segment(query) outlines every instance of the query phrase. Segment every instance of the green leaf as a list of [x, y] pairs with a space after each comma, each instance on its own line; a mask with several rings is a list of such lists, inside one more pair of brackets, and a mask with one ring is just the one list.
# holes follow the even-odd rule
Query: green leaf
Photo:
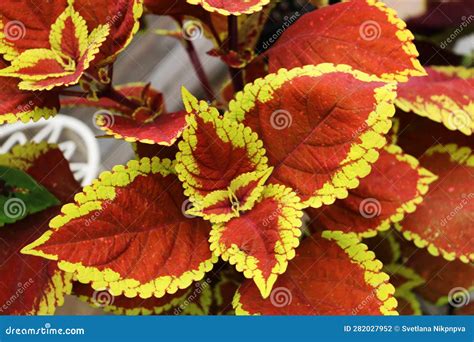
[[18, 221], [31, 214], [39, 212], [52, 206], [59, 205], [60, 201], [34, 179], [26, 173], [18, 169], [0, 166], [0, 226]]

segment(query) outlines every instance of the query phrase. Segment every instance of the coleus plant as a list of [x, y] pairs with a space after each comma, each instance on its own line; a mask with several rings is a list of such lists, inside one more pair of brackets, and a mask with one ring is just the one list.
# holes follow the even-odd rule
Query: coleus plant
[[[0, 202], [5, 210], [1, 218], [0, 309], [3, 314], [51, 314], [71, 292], [88, 303], [119, 314], [251, 314], [366, 315], [421, 314], [419, 298], [442, 305], [459, 299], [453, 288], [472, 290], [474, 285], [473, 210], [474, 203], [472, 133], [474, 128], [473, 71], [465, 66], [420, 65], [413, 35], [395, 12], [378, 0], [357, 0], [325, 6], [324, 1], [313, 1], [316, 8], [288, 25], [268, 51], [256, 48], [266, 19], [276, 4], [261, 0], [247, 1], [77, 0], [46, 2], [25, 0], [0, 3], [0, 77], [1, 123], [51, 118], [63, 106], [83, 106], [101, 108], [96, 122], [106, 135], [133, 143], [138, 158], [104, 173], [81, 191], [58, 147], [44, 143], [18, 146], [0, 158], [1, 182]], [[143, 14], [172, 16], [183, 30], [172, 34], [183, 42], [206, 92], [207, 102], [194, 97], [186, 88], [182, 89], [183, 110], [169, 113], [162, 95], [147, 83], [113, 84], [113, 63], [134, 37]], [[221, 58], [229, 67], [232, 82], [223, 86], [221, 96], [215, 96], [187, 32], [188, 18], [216, 44], [210, 54]]]

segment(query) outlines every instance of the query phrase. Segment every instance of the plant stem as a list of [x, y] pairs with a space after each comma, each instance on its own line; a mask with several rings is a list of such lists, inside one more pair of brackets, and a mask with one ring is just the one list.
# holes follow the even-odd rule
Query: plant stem
[[189, 57], [197, 75], [200, 82], [204, 90], [209, 101], [213, 101], [215, 98], [215, 96], [211, 86], [208, 78], [205, 72], [194, 45], [191, 40], [184, 39], [185, 47]]
[[[228, 18], [228, 27], [229, 45], [228, 50], [238, 53], [238, 22], [237, 16], [231, 15]], [[234, 90], [235, 93], [242, 90], [244, 85], [243, 78], [241, 70], [237, 68], [229, 67], [229, 70]]]
[[86, 92], [70, 90], [61, 90], [60, 93], [60, 95], [68, 96], [73, 97], [87, 97], [88, 93]]
[[137, 109], [138, 107], [142, 106], [140, 103], [132, 99], [130, 99], [125, 96], [116, 90], [112, 87], [110, 87], [104, 92], [100, 94], [100, 97], [104, 97], [108, 98], [133, 110]]

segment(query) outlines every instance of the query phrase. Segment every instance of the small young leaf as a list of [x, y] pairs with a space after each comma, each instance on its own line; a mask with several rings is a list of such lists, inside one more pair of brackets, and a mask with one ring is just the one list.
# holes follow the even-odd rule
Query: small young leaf
[[29, 215], [39, 212], [50, 207], [55, 206], [60, 204], [59, 200], [55, 197], [45, 188], [36, 182], [33, 178], [23, 171], [3, 166], [0, 166], [0, 226], [6, 224], [18, 221]]
[[295, 249], [299, 244], [302, 211], [299, 199], [290, 189], [280, 185], [270, 185], [265, 187], [260, 198], [252, 209], [225, 223], [214, 225], [210, 236], [211, 249], [216, 255], [221, 256], [224, 260], [236, 265], [237, 270], [244, 273], [245, 277], [252, 278], [264, 298], [268, 297], [279, 274], [283, 274], [286, 270], [288, 262], [295, 256]]

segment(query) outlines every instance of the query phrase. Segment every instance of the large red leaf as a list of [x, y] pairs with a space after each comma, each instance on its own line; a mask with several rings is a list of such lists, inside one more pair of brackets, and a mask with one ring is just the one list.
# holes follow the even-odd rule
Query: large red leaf
[[214, 225], [210, 236], [211, 249], [216, 255], [221, 256], [224, 260], [236, 265], [237, 270], [244, 273], [245, 277], [253, 279], [263, 297], [268, 297], [279, 274], [283, 274], [286, 270], [288, 262], [295, 256], [295, 248], [299, 245], [299, 241], [302, 213], [299, 198], [288, 188], [282, 186], [270, 185], [263, 190], [261, 197], [252, 209], [225, 223]]
[[101, 290], [94, 290], [90, 285], [77, 282], [74, 283], [73, 292], [81, 300], [96, 308], [100, 307], [105, 311], [120, 315], [204, 315], [208, 314], [212, 299], [212, 292], [209, 277], [201, 282], [197, 282], [192, 286], [186, 289], [182, 289], [172, 294], [167, 294], [163, 297], [159, 298], [154, 297], [145, 299], [139, 297], [129, 298], [123, 295], [117, 296], [113, 295], [105, 289]]
[[48, 229], [48, 221], [60, 211], [57, 207], [35, 214], [31, 215], [22, 220], [10, 225], [3, 226], [0, 230], [0, 296], [0, 315], [53, 314], [57, 306], [61, 306], [64, 301], [64, 295], [70, 293], [72, 287], [71, 276], [59, 270], [56, 263], [52, 261], [21, 254], [20, 250], [27, 244], [33, 241]]
[[[405, 265], [413, 269], [424, 279], [424, 283], [420, 286], [416, 287], [414, 291], [425, 299], [434, 304], [443, 305], [450, 301], [458, 307], [463, 306], [458, 304], [467, 304], [466, 299], [466, 292], [474, 290], [474, 266], [472, 263], [468, 264], [463, 263], [457, 260], [452, 261], [448, 261], [440, 256], [435, 257], [423, 249], [419, 249], [411, 243], [401, 243], [402, 259]], [[456, 295], [464, 295], [464, 298], [460, 298], [465, 303], [453, 301]]]
[[453, 260], [457, 258], [466, 263], [474, 261], [473, 227], [472, 222], [474, 218], [474, 203], [473, 199], [474, 187], [472, 174], [474, 170], [474, 156], [470, 148], [453, 145], [437, 145], [428, 150], [420, 159], [421, 165], [434, 173], [440, 178], [430, 185], [430, 189], [422, 202], [414, 213], [408, 214], [402, 222], [396, 224], [397, 229], [403, 232], [404, 237], [413, 241], [419, 247], [427, 247], [429, 252], [435, 256], [441, 255], [448, 260]]
[[420, 76], [426, 74], [417, 59], [418, 53], [412, 41], [414, 36], [406, 28], [406, 24], [398, 18], [395, 11], [386, 7], [380, 0], [355, 0], [322, 8], [304, 15], [294, 24], [286, 30], [271, 49], [266, 54], [269, 58], [269, 66], [270, 72], [275, 72], [281, 68], [292, 68], [311, 64], [315, 65], [321, 63], [328, 62], [336, 64], [347, 64], [359, 70], [382, 77], [406, 82], [407, 76]]
[[184, 215], [182, 208], [186, 200], [182, 192], [181, 185], [173, 172], [173, 166], [170, 160], [165, 160], [144, 158], [139, 161], [131, 161], [125, 166], [116, 166], [112, 172], [106, 172], [89, 187], [75, 197], [76, 204], [68, 204], [62, 208], [62, 214], [53, 219], [50, 224], [51, 229], [33, 243], [23, 249], [23, 253], [40, 256], [52, 260], [58, 260], [60, 268], [75, 275], [80, 282], [87, 283], [91, 282], [94, 289], [107, 288], [110, 293], [130, 297], [139, 295], [143, 298], [163, 296], [189, 286], [193, 282], [203, 278], [205, 272], [210, 270], [216, 258], [212, 256], [207, 241], [210, 228], [208, 223], [199, 219], [190, 219]]
[[210, 12], [216, 12], [224, 16], [235, 15], [248, 14], [260, 11], [262, 10], [262, 7], [270, 3], [270, 0], [235, 0], [231, 1], [219, 0], [185, 0], [189, 3], [195, 5], [200, 5], [206, 10]]
[[94, 26], [93, 30], [89, 31], [85, 21], [78, 11], [70, 3], [52, 25], [49, 35], [49, 42], [50, 48], [28, 49], [17, 56], [12, 62], [10, 66], [0, 71], [0, 75], [20, 78], [22, 80], [18, 85], [21, 90], [48, 90], [58, 86], [70, 85], [78, 83], [79, 79], [95, 57], [104, 41], [109, 33], [109, 25]]
[[[8, 77], [0, 77], [0, 124], [7, 123], [13, 123], [17, 121], [27, 122], [31, 120], [36, 121], [42, 118], [48, 118], [56, 114], [59, 109], [59, 96], [54, 92], [41, 92], [23, 91], [19, 90], [18, 85], [19, 81], [17, 79]], [[0, 55], [0, 70], [10, 65], [4, 61]]]
[[282, 184], [293, 188], [307, 205], [315, 207], [333, 203], [336, 198], [342, 199], [348, 196], [347, 189], [356, 188], [359, 184], [358, 179], [367, 176], [370, 172], [370, 164], [375, 162], [378, 157], [377, 149], [383, 146], [386, 141], [383, 134], [387, 133], [391, 125], [390, 117], [394, 114], [393, 101], [395, 97], [394, 85], [384, 83], [374, 76], [370, 76], [345, 66], [335, 66], [331, 64], [323, 64], [316, 66], [308, 66], [287, 71], [283, 69], [276, 74], [271, 74], [246, 86], [243, 92], [237, 94], [234, 101], [229, 104], [230, 111], [224, 117], [241, 122], [256, 132], [266, 148], [269, 164], [275, 168], [269, 182]]
[[428, 190], [428, 185], [437, 178], [431, 172], [421, 167], [416, 159], [409, 155], [404, 154], [398, 146], [391, 145], [380, 151], [380, 158], [373, 164], [371, 173], [360, 181], [360, 185], [356, 188], [349, 190], [349, 195], [346, 199], [338, 200], [331, 206], [325, 206], [318, 209], [308, 208], [311, 219], [311, 226], [316, 229], [350, 232], [354, 232], [360, 237], [368, 237], [376, 235], [378, 231], [383, 231], [389, 229], [392, 223], [401, 221], [406, 213], [414, 212]]
[[219, 117], [218, 111], [203, 101], [199, 102], [186, 91], [183, 91], [183, 98], [187, 111], [191, 114], [187, 117], [188, 127], [183, 134], [183, 140], [179, 144], [180, 151], [177, 155], [178, 163], [176, 167], [180, 180], [184, 183], [185, 193], [194, 202], [201, 200], [205, 196], [217, 190], [227, 190], [232, 180], [243, 174], [256, 171], [261, 172], [267, 170], [267, 160], [262, 143], [251, 129], [228, 119]]
[[[52, 25], [68, 5], [68, 0], [43, 1], [39, 2], [35, 0], [19, 0], [17, 1], [3, 1], [0, 5], [0, 52], [9, 60], [14, 60], [25, 50], [42, 48], [47, 49], [51, 47], [49, 38]], [[86, 21], [89, 32], [100, 25], [106, 24], [111, 28], [106, 41], [102, 46], [94, 63], [100, 65], [113, 61], [117, 54], [127, 46], [138, 29], [139, 25], [138, 21], [143, 11], [142, 0], [76, 0], [71, 1], [76, 9]]]
[[[27, 244], [32, 242], [47, 230], [50, 219], [60, 211], [58, 206], [27, 217], [13, 224], [0, 227], [0, 304], [0, 314], [53, 314], [56, 307], [62, 305], [65, 295], [71, 292], [71, 276], [60, 271], [55, 262], [21, 254], [20, 250]], [[67, 162], [56, 147], [42, 143], [14, 147], [12, 153], [0, 156], [0, 165], [17, 168], [26, 172], [63, 202], [71, 198], [80, 186], [74, 179]]]
[[399, 86], [396, 105], [407, 112], [412, 111], [417, 114], [441, 123], [451, 130], [458, 130], [467, 135], [471, 135], [474, 130], [474, 71], [461, 67], [430, 67], [426, 69], [428, 75], [424, 77], [413, 78], [408, 82]]
[[245, 281], [234, 297], [234, 306], [237, 314], [290, 315], [367, 315], [396, 314], [397, 301], [393, 296], [395, 290], [393, 286], [388, 283], [389, 276], [381, 271], [382, 263], [375, 259], [374, 253], [367, 250], [367, 246], [360, 243], [355, 234], [345, 234], [341, 232], [325, 232], [321, 235], [315, 235], [305, 240], [297, 251], [295, 259], [290, 262], [286, 273], [278, 278], [268, 299], [263, 299], [255, 285], [249, 281]]

